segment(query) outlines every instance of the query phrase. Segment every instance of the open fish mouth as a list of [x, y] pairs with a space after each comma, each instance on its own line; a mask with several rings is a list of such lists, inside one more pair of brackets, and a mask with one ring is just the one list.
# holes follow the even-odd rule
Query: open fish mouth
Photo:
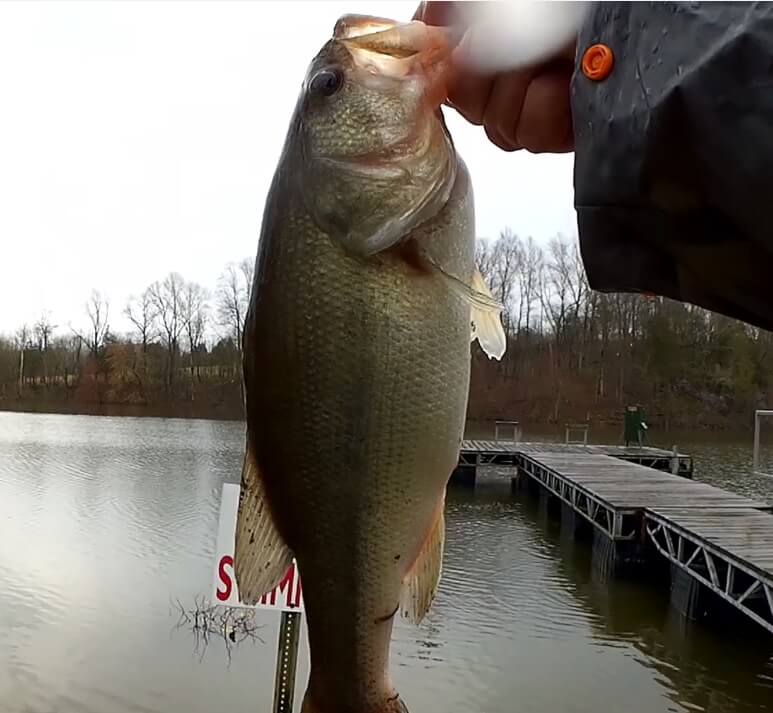
[[421, 77], [433, 97], [445, 92], [445, 84], [443, 80], [454, 44], [451, 32], [446, 28], [427, 25], [420, 21], [398, 22], [387, 19], [356, 15], [347, 15], [338, 20], [334, 30], [334, 37], [346, 46], [357, 66], [379, 76], [395, 78]]
[[386, 18], [356, 14], [347, 14], [339, 18], [334, 28], [333, 37], [336, 39], [348, 39], [389, 30], [401, 24], [399, 22]]

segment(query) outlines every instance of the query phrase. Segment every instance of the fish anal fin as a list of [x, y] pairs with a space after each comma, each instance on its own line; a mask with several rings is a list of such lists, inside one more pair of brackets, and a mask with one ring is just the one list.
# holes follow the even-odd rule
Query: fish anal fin
[[411, 569], [404, 578], [400, 601], [400, 608], [403, 616], [418, 625], [423, 619], [429, 610], [436, 596], [441, 574], [445, 535], [445, 524], [444, 509], [442, 505], [438, 510], [437, 516], [420, 553]]
[[280, 581], [292, 563], [293, 556], [276, 528], [267, 500], [265, 488], [253, 453], [247, 444], [242, 469], [240, 498], [236, 525], [234, 567], [240, 600], [244, 604], [253, 605], [266, 593], [271, 591]]
[[[506, 336], [501, 319], [501, 310], [484, 305], [478, 302], [471, 302], [471, 341], [477, 339], [481, 347], [488, 357], [500, 360], [505, 353], [507, 344]], [[471, 287], [473, 291], [494, 299], [480, 271], [476, 269], [473, 278]]]

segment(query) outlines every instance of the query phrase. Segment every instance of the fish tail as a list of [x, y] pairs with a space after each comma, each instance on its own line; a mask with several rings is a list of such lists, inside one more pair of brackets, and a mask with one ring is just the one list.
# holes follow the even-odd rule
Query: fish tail
[[[407, 708], [399, 696], [396, 696], [385, 701], [383, 707], [369, 709], [368, 713], [409, 713]], [[301, 709], [301, 713], [339, 713], [340, 709], [335, 705], [331, 708], [319, 707], [311, 699], [307, 691], [304, 697]]]

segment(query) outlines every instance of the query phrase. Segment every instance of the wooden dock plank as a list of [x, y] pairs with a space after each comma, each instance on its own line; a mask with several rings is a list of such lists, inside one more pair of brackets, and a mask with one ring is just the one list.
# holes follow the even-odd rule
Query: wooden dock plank
[[[648, 446], [639, 447], [615, 445], [579, 444], [532, 442], [495, 441], [488, 439], [467, 439], [462, 442], [461, 450], [465, 452], [498, 453], [522, 453], [526, 454], [535, 453], [576, 454], [589, 454], [639, 458], [643, 457], [662, 458], [670, 458], [674, 454], [670, 451]], [[686, 454], [679, 453], [680, 458], [688, 458]]]
[[759, 509], [769, 507], [766, 503], [728, 492], [707, 483], [687, 479], [640, 465], [604, 455], [586, 454], [545, 453], [526, 455], [530, 459], [565, 479], [571, 480], [574, 484], [616, 510], [633, 511], [678, 505], [687, 508], [744, 508]]

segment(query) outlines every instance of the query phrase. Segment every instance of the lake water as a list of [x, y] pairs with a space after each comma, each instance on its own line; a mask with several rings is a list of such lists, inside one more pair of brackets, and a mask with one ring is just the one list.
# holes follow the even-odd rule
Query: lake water
[[[263, 642], [249, 640], [227, 653], [223, 640], [213, 639], [203, 648], [188, 627], [176, 628], [179, 616], [172, 599], [192, 608], [196, 596], [209, 595], [220, 492], [223, 482], [238, 482], [244, 435], [243, 424], [196, 420], [118, 418], [0, 413], [0, 712], [15, 713], [268, 713], [271, 704], [278, 615], [262, 612], [255, 615]], [[453, 490], [448, 496], [445, 570], [437, 602], [421, 627], [397, 623], [392, 663], [395, 681], [411, 713], [564, 713], [706, 711], [711, 713], [773, 710], [773, 643], [743, 628], [729, 632], [702, 625], [686, 625], [669, 607], [664, 589], [622, 581], [602, 582], [591, 567], [590, 546], [560, 538], [560, 525], [527, 496], [511, 497], [507, 478], [486, 477], [475, 492]], [[751, 446], [747, 441], [677, 442], [695, 457], [696, 477], [773, 501], [773, 479], [750, 476]], [[302, 642], [296, 702], [305, 687], [307, 651]]]

